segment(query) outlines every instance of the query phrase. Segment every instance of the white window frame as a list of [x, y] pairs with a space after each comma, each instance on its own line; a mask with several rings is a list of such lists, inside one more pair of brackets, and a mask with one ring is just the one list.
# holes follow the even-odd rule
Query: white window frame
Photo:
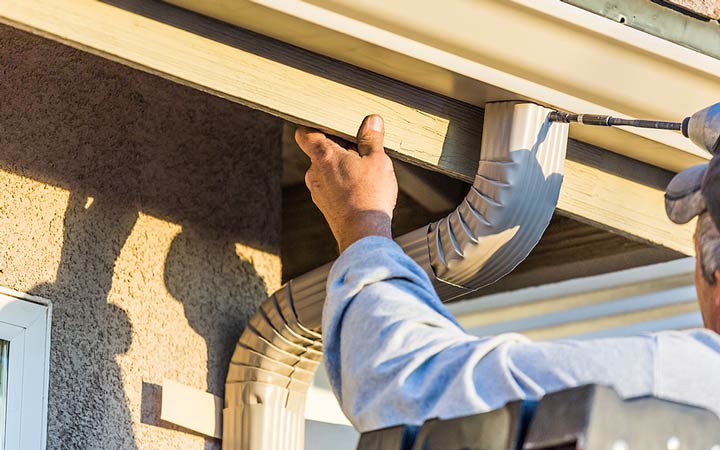
[[10, 342], [9, 350], [7, 407], [4, 450], [42, 450], [46, 449], [50, 340], [50, 331], [52, 307], [48, 300], [0, 287], [0, 339]]

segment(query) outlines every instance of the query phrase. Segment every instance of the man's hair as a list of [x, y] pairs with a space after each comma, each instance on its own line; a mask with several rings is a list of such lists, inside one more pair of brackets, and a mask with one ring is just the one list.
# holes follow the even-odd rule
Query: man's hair
[[699, 260], [703, 276], [709, 284], [714, 285], [717, 281], [715, 277], [715, 271], [720, 269], [720, 233], [712, 218], [708, 212], [704, 212], [698, 218], [698, 222], [696, 232], [696, 237], [698, 244], [698, 253], [697, 257]]

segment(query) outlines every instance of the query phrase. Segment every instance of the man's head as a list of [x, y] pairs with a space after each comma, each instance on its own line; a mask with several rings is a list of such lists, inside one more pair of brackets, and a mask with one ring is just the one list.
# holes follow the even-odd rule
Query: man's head
[[690, 168], [675, 176], [666, 189], [665, 200], [667, 216], [675, 223], [684, 224], [698, 216], [695, 236], [696, 261], [695, 282], [699, 303], [705, 326], [720, 333], [720, 163], [720, 157], [715, 157], [711, 162]]

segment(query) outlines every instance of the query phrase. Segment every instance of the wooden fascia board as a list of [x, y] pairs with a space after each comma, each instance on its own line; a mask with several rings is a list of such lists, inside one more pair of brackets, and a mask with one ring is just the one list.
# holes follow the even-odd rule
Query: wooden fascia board
[[[0, 22], [23, 29], [245, 105], [265, 111], [293, 122], [315, 126], [344, 137], [352, 137], [361, 118], [370, 113], [380, 113], [386, 120], [386, 147], [398, 158], [467, 180], [475, 174], [481, 140], [482, 110], [324, 57], [157, 2], [118, 0], [118, 6], [92, 0], [4, 0], [0, 5]], [[610, 153], [598, 148], [572, 141], [558, 208], [562, 213], [622, 234], [692, 255], [692, 225], [681, 227], [672, 224], [664, 217], [663, 188], [670, 174], [661, 169]]]
[[[365, 0], [166, 0], [172, 3], [195, 11], [453, 98], [477, 105], [490, 101], [523, 98], [573, 112], [589, 112], [632, 117], [680, 120], [720, 97], [720, 61], [556, 0], [450, 0], [439, 2]], [[673, 171], [678, 171], [708, 159], [705, 154], [679, 135], [651, 130], [602, 130], [572, 125], [571, 137]]]

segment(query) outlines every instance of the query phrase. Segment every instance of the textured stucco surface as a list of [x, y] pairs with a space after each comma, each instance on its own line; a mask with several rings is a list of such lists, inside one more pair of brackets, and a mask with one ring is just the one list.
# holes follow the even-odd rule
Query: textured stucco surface
[[251, 313], [280, 280], [280, 121], [268, 116], [158, 78], [7, 27], [0, 27], [0, 285], [46, 297], [54, 301], [50, 381], [48, 449], [193, 449], [220, 448], [217, 442], [159, 422], [159, 386], [165, 377], [221, 396], [228, 363], [235, 341]]
[[720, 0], [665, 0], [668, 2], [679, 6], [709, 18], [716, 19], [720, 19]]

